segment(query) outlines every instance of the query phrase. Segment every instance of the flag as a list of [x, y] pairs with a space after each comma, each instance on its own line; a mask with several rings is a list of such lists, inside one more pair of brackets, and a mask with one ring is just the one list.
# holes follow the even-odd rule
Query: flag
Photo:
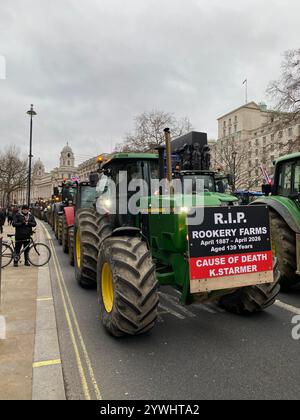
[[247, 81], [247, 77], [243, 82], [243, 86], [246, 82], [247, 84], [248, 79]]

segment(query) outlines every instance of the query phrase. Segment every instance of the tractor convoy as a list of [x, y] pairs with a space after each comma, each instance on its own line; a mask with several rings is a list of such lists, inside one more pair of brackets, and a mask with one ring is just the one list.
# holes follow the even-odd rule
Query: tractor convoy
[[101, 162], [98, 173], [90, 175], [90, 183], [65, 183], [60, 193], [56, 190], [53, 199], [53, 204], [49, 206], [47, 219], [75, 270], [75, 278], [82, 288], [97, 287], [100, 317], [103, 324], [110, 334], [116, 337], [142, 334], [152, 329], [158, 318], [159, 286], [170, 286], [181, 293], [181, 304], [215, 302], [228, 311], [238, 314], [246, 314], [261, 311], [273, 304], [280, 289], [279, 280], [286, 287], [300, 281], [300, 209], [299, 202], [300, 180], [300, 153], [281, 159], [276, 163], [276, 175], [272, 191], [265, 191], [269, 196], [258, 199], [251, 206], [240, 206], [236, 197], [227, 193], [227, 187], [231, 182], [231, 176], [210, 171], [210, 158], [206, 134], [194, 132], [170, 142], [170, 131], [165, 129], [166, 147], [159, 147], [156, 153], [114, 153]]

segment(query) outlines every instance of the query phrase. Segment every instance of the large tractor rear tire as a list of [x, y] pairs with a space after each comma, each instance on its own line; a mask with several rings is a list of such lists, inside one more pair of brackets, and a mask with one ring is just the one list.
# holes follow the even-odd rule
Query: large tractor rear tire
[[140, 238], [123, 236], [125, 237], [113, 237], [105, 239], [100, 246], [97, 269], [98, 289], [98, 294], [100, 309], [100, 315], [103, 325], [110, 334], [115, 337], [130, 336], [138, 335], [147, 332], [153, 328], [157, 319], [157, 309], [159, 301], [158, 292], [158, 285], [155, 274], [155, 266], [152, 261], [151, 255], [146, 244]]
[[66, 254], [68, 254], [69, 240], [69, 230], [66, 219], [65, 215], [64, 214], [62, 221], [62, 242], [63, 252]]
[[75, 262], [74, 253], [74, 227], [70, 227], [69, 229], [69, 233], [68, 238], [69, 239], [68, 250], [70, 265], [73, 266], [74, 266]]
[[58, 216], [56, 212], [55, 211], [53, 218], [53, 229], [56, 239], [58, 239]]
[[81, 287], [86, 288], [96, 287], [97, 261], [98, 257], [99, 241], [97, 219], [96, 213], [94, 209], [82, 209], [77, 212], [76, 217], [74, 233], [74, 239], [75, 249], [74, 253], [75, 257], [75, 273], [77, 281]]
[[279, 285], [280, 274], [278, 266], [278, 261], [276, 261], [274, 268], [274, 283], [270, 284], [264, 284], [253, 286], [245, 287], [238, 290], [235, 293], [227, 295], [220, 299], [219, 304], [221, 307], [229, 312], [241, 315], [249, 314], [263, 311], [275, 303], [276, 298], [280, 291], [280, 283]]
[[58, 215], [58, 220], [57, 218], [58, 222], [57, 233], [57, 238], [60, 246], [61, 244], [62, 246], [62, 241], [63, 225], [63, 215], [59, 214], [61, 215]]
[[280, 279], [281, 289], [287, 291], [293, 286], [300, 282], [300, 277], [296, 273], [297, 269], [296, 244], [296, 234], [291, 230], [283, 219], [274, 211], [270, 211], [270, 217], [272, 240], [273, 245], [275, 249], [274, 250], [279, 263]]

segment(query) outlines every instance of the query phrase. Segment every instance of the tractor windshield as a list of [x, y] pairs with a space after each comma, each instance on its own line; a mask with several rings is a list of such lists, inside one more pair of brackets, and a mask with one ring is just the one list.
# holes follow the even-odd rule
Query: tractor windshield
[[[184, 180], [185, 184], [185, 192], [186, 194], [190, 194], [198, 192], [203, 192], [203, 188], [204, 188], [204, 192], [216, 192], [216, 188], [215, 181], [214, 177], [211, 175], [207, 175], [203, 174], [201, 175], [197, 174], [199, 175], [184, 175], [183, 180]], [[193, 182], [185, 182], [189, 180]]]
[[297, 161], [292, 161], [283, 163], [279, 168], [278, 183], [278, 194], [282, 196], [288, 197], [292, 197], [299, 196], [300, 192], [300, 160], [295, 160]]
[[95, 197], [96, 189], [90, 186], [84, 186], [86, 187], [82, 187], [81, 194], [81, 206], [89, 208], [93, 206], [93, 204], [95, 201]]

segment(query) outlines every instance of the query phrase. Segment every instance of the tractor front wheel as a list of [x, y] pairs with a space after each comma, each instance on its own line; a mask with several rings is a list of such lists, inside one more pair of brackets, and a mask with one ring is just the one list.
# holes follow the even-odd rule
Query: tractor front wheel
[[296, 273], [297, 269], [296, 252], [296, 235], [288, 226], [284, 220], [276, 213], [274, 211], [270, 211], [270, 219], [272, 239], [273, 248], [279, 263], [279, 270], [281, 274], [280, 278], [280, 282], [282, 290], [289, 290], [293, 286], [300, 282], [300, 277]]
[[91, 209], [82, 209], [77, 212], [75, 224], [74, 236], [75, 252], [74, 250], [75, 260], [75, 272], [76, 278], [80, 286], [84, 288], [96, 287], [97, 262], [99, 245], [98, 229], [95, 210]]
[[280, 290], [280, 283], [279, 285], [280, 274], [277, 260], [274, 265], [274, 283], [245, 287], [241, 288], [232, 294], [227, 295], [219, 300], [219, 304], [221, 307], [229, 312], [240, 315], [260, 312], [273, 305]]
[[63, 216], [62, 223], [62, 242], [63, 252], [66, 254], [68, 254], [69, 240], [69, 229], [67, 223], [66, 218], [67, 217]]
[[157, 286], [158, 286], [155, 274], [155, 266], [152, 261], [151, 255], [145, 242], [136, 237], [111, 237], [103, 241], [100, 247], [97, 269], [98, 287], [98, 295], [100, 307], [100, 315], [103, 325], [110, 334], [115, 337], [128, 336], [132, 336], [148, 332], [154, 327], [157, 319], [157, 309], [159, 301]]
[[70, 265], [73, 266], [74, 266], [75, 262], [74, 257], [74, 227], [70, 227], [69, 229], [69, 233], [68, 238], [69, 239], [68, 250]]
[[58, 215], [57, 217], [58, 219], [57, 236], [57, 238], [60, 246], [61, 244], [62, 246], [62, 242], [63, 226], [63, 217], [62, 215]]

